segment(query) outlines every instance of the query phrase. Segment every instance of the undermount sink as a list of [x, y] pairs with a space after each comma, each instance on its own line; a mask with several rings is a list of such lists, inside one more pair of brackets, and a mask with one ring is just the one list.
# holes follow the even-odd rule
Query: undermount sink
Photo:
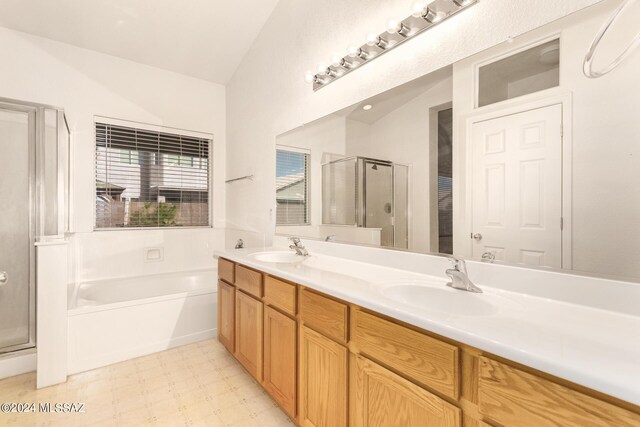
[[295, 263], [304, 261], [305, 258], [296, 254], [297, 253], [286, 251], [267, 251], [263, 252], [260, 252], [249, 255], [249, 256], [257, 261], [272, 263]]
[[441, 285], [434, 285], [417, 282], [390, 284], [380, 291], [386, 298], [413, 307], [427, 310], [433, 312], [437, 312], [459, 316], [487, 316], [492, 315], [498, 312], [498, 307], [491, 302], [487, 301], [487, 296], [484, 294], [479, 294], [448, 288], [444, 283]]

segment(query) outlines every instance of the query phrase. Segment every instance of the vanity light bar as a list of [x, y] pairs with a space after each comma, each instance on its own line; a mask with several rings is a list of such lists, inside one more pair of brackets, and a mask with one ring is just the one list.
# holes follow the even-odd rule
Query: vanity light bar
[[416, 3], [413, 10], [413, 14], [400, 22], [390, 21], [385, 32], [378, 35], [372, 33], [367, 36], [367, 42], [359, 47], [350, 47], [346, 56], [342, 57], [335, 55], [332, 60], [330, 65], [321, 64], [318, 68], [317, 73], [307, 72], [305, 78], [308, 83], [313, 83], [313, 90], [315, 91], [342, 77], [364, 64], [369, 62], [408, 40], [442, 22], [461, 11], [477, 3], [480, 0], [436, 0], [429, 3], [423, 0]]

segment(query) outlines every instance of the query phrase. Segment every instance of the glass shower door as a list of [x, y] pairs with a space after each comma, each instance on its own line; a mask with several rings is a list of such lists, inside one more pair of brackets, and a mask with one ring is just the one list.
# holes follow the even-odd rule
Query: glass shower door
[[0, 211], [0, 294], [0, 353], [15, 350], [33, 345], [33, 326], [32, 317], [34, 313], [33, 277], [30, 260], [33, 255], [33, 238], [31, 216], [33, 183], [32, 170], [32, 142], [35, 135], [35, 109], [15, 107], [6, 108], [0, 103], [0, 200], [2, 204]]
[[393, 201], [393, 168], [392, 164], [366, 159], [364, 163], [364, 204], [365, 222], [364, 226], [368, 228], [381, 228], [381, 246], [394, 247]]

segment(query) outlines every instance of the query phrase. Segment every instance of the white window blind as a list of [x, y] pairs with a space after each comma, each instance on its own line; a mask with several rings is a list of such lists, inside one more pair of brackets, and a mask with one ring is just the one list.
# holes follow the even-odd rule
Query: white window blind
[[276, 200], [277, 204], [276, 221], [276, 225], [306, 225], [310, 224], [309, 203], [309, 154], [304, 152], [282, 149], [277, 149], [276, 154]]
[[183, 226], [206, 226], [210, 225], [209, 210], [210, 139], [104, 123], [96, 122], [96, 228], [178, 227]]

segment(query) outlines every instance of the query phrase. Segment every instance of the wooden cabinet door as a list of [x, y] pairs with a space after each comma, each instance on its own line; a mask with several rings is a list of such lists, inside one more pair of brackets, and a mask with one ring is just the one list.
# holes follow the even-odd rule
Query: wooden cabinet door
[[264, 357], [263, 384], [265, 388], [287, 413], [293, 419], [296, 415], [296, 386], [297, 350], [296, 345], [297, 325], [296, 321], [265, 305], [264, 314]]
[[347, 348], [302, 325], [300, 333], [299, 367], [300, 371], [299, 380], [300, 406], [299, 404], [300, 424], [304, 427], [343, 427], [347, 425]]
[[262, 344], [263, 336], [263, 306], [262, 302], [240, 291], [236, 291], [236, 296], [235, 319], [236, 326], [235, 333], [236, 337], [235, 356], [249, 372], [253, 376], [261, 383], [262, 378], [262, 354], [263, 348]]
[[426, 426], [437, 427], [461, 426], [461, 420], [460, 409], [394, 373], [361, 356], [352, 353], [350, 363], [350, 427], [421, 427]]
[[221, 280], [218, 280], [218, 324], [217, 328], [218, 340], [232, 353], [234, 352], [235, 338], [235, 287], [228, 284]]

